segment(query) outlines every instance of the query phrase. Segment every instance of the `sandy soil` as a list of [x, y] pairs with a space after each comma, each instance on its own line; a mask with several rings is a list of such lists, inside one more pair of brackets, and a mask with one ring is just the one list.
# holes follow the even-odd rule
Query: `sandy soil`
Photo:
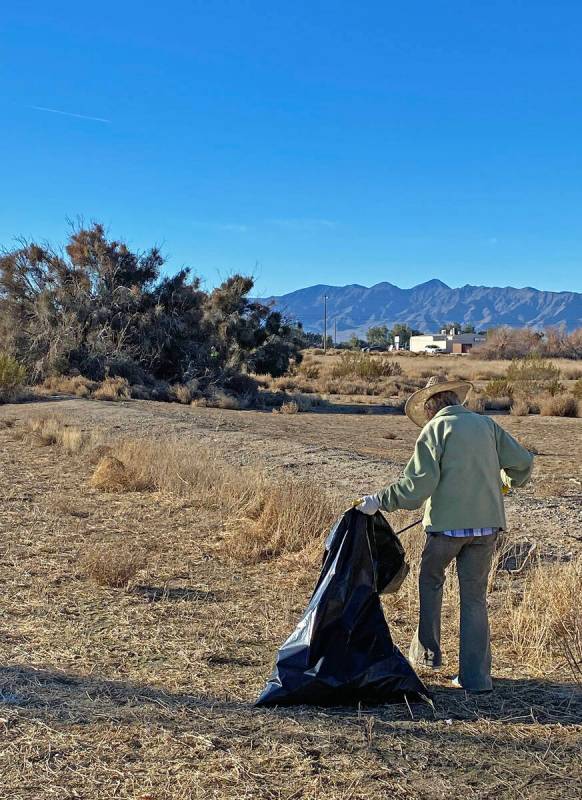
[[[269, 674], [276, 649], [292, 628], [309, 595], [316, 574], [289, 561], [249, 566], [234, 565], [220, 553], [221, 521], [181, 500], [143, 493], [104, 496], [88, 486], [91, 467], [82, 456], [68, 456], [56, 448], [40, 448], [20, 432], [26, 416], [58, 413], [69, 422], [101, 433], [105, 440], [133, 436], [187, 438], [215, 448], [234, 464], [261, 463], [274, 475], [290, 472], [338, 489], [347, 500], [384, 484], [397, 475], [410, 454], [417, 431], [403, 416], [319, 413], [290, 416], [193, 408], [136, 401], [118, 404], [58, 399], [0, 408], [0, 420], [16, 420], [15, 427], [0, 429], [0, 586], [0, 797], [27, 800], [46, 798], [286, 798], [491, 798], [575, 797], [582, 795], [582, 695], [562, 671], [536, 679], [501, 657], [496, 663], [497, 691], [492, 697], [472, 698], [447, 687], [447, 675], [427, 677], [436, 691], [434, 707], [317, 710], [254, 711], [251, 704]], [[507, 499], [511, 529], [562, 556], [580, 551], [582, 421], [568, 419], [500, 417], [498, 421], [539, 453], [533, 485]], [[95, 541], [134, 542], [149, 549], [148, 566], [132, 592], [95, 586], [80, 575], [77, 557]], [[405, 648], [413, 621], [395, 605], [390, 623], [396, 640]]]

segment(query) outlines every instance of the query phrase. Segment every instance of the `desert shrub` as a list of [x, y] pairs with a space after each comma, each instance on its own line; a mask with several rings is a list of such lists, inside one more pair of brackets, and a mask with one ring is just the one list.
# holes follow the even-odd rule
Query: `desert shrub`
[[210, 399], [208, 404], [214, 407], [226, 410], [239, 410], [249, 405], [247, 404], [243, 398], [239, 398], [220, 390], [216, 390]]
[[248, 297], [253, 287], [253, 279], [235, 274], [209, 293], [203, 290], [187, 268], [167, 277], [163, 272], [164, 258], [156, 247], [141, 253], [132, 252], [123, 242], [107, 239], [103, 225], [95, 224], [90, 227], [74, 229], [63, 251], [23, 240], [18, 248], [0, 254], [0, 344], [28, 369], [35, 382], [51, 375], [80, 373], [92, 379], [123, 378], [130, 384], [148, 385], [151, 379], [184, 383], [195, 377], [208, 386], [218, 385], [232, 376], [250, 370], [283, 375], [292, 361], [300, 363], [303, 341], [300, 329], [288, 324], [276, 310]]
[[178, 402], [186, 405], [190, 404], [194, 396], [192, 390], [188, 385], [182, 384], [175, 384], [170, 387], [171, 393], [173, 398]]
[[351, 380], [343, 378], [336, 378], [334, 379], [320, 379], [316, 385], [319, 392], [335, 395], [365, 395], [374, 396], [383, 393], [384, 388], [380, 381], [374, 382]]
[[578, 417], [578, 401], [572, 395], [562, 394], [563, 395], [549, 396], [543, 399], [540, 403], [540, 415], [545, 416], [572, 417]]
[[82, 555], [78, 563], [83, 574], [100, 585], [116, 588], [126, 588], [136, 574], [146, 566], [146, 552], [134, 546], [117, 542], [113, 542], [92, 547]]
[[45, 379], [41, 385], [41, 390], [56, 394], [71, 394], [83, 398], [87, 398], [91, 396], [93, 391], [99, 387], [99, 383], [88, 379], [80, 375], [74, 376], [66, 376], [51, 376]]
[[24, 366], [18, 363], [18, 361], [9, 355], [0, 353], [0, 403], [5, 402], [9, 402], [16, 398], [20, 389], [23, 385], [26, 377], [26, 370]]
[[296, 378], [292, 377], [282, 377], [272, 380], [272, 386], [276, 389], [284, 391], [290, 390], [294, 390], [298, 388], [298, 382]]
[[142, 384], [135, 384], [130, 387], [131, 395], [131, 399], [144, 400], [152, 400], [152, 393], [151, 388], [146, 386]]
[[511, 397], [513, 389], [511, 382], [506, 378], [496, 377], [488, 381], [484, 388], [484, 393], [493, 398], [504, 397]]
[[299, 413], [300, 409], [298, 403], [295, 401], [287, 401], [282, 404], [279, 409], [273, 409], [273, 413], [277, 413], [289, 415]]
[[541, 338], [539, 334], [527, 328], [512, 328], [505, 325], [488, 332], [486, 341], [472, 349], [469, 357], [486, 360], [507, 359], [521, 359], [537, 351]]
[[560, 371], [558, 367], [549, 360], [543, 359], [536, 355], [532, 355], [521, 359], [513, 360], [508, 368], [506, 376], [508, 382], [511, 386], [513, 395], [529, 398], [544, 393], [553, 395], [564, 389], [559, 381]]
[[582, 400], [582, 378], [578, 378], [571, 389], [571, 392], [574, 397], [579, 400]]
[[170, 386], [167, 382], [158, 380], [159, 381], [154, 381], [148, 384], [149, 395], [150, 395], [149, 399], [161, 402], [172, 402], [174, 398], [173, 399]]
[[313, 380], [317, 380], [320, 376], [320, 370], [317, 366], [302, 364], [300, 370], [303, 376], [304, 375], [306, 379]]
[[131, 389], [126, 378], [112, 377], [106, 377], [99, 387], [93, 393], [94, 399], [108, 401], [124, 401], [131, 399]]
[[510, 414], [514, 416], [520, 417], [529, 415], [530, 411], [530, 404], [526, 399], [522, 398], [518, 398], [514, 400], [513, 398], [510, 410]]
[[335, 364], [331, 372], [331, 378], [341, 378], [364, 379], [370, 381], [374, 381], [384, 377], [394, 376], [402, 374], [402, 368], [397, 362], [381, 357], [375, 357], [365, 354], [354, 352], [344, 352], [340, 357], [339, 363]]

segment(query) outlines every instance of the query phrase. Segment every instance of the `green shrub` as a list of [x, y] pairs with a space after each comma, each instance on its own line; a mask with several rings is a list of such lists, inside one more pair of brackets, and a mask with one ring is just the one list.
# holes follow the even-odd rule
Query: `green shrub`
[[18, 361], [9, 355], [0, 353], [0, 402], [9, 402], [16, 397], [26, 378], [26, 370]]
[[353, 352], [346, 352], [341, 355], [339, 362], [333, 368], [331, 374], [332, 378], [341, 378], [364, 379], [370, 381], [377, 380], [384, 377], [388, 377], [402, 374], [402, 368], [397, 362], [381, 357], [373, 357], [369, 355]]
[[559, 380], [560, 376], [560, 370], [555, 364], [536, 355], [532, 355], [524, 358], [512, 360], [505, 377], [512, 388], [512, 394], [523, 397], [530, 397], [541, 394], [548, 394], [553, 396], [564, 390]]
[[485, 394], [492, 398], [509, 397], [511, 396], [513, 389], [511, 384], [507, 378], [501, 378], [497, 377], [490, 380], [489, 381], [484, 388]]

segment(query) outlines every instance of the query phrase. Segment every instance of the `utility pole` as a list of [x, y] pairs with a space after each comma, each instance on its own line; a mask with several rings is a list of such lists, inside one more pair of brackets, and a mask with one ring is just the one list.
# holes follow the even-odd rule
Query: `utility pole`
[[324, 355], [327, 351], [327, 299], [327, 295], [324, 295], [324, 330], [323, 345]]
[[337, 322], [335, 318], [334, 319], [334, 348], [337, 348]]

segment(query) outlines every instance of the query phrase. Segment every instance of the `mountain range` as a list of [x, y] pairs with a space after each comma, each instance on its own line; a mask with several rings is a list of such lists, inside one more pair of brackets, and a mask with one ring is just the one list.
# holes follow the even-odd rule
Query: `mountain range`
[[569, 331], [582, 326], [582, 293], [541, 291], [534, 288], [492, 287], [466, 285], [458, 288], [451, 288], [437, 278], [408, 289], [402, 289], [388, 282], [382, 282], [370, 287], [355, 284], [344, 286], [314, 285], [284, 295], [261, 299], [272, 304], [290, 319], [302, 321], [305, 330], [322, 333], [324, 324], [324, 297], [327, 296], [328, 334], [333, 334], [334, 322], [337, 326], [337, 340], [342, 341], [354, 334], [363, 338], [368, 328], [385, 323], [390, 328], [396, 323], [406, 323], [412, 327], [428, 333], [437, 332], [445, 322], [473, 323], [478, 331], [500, 325], [541, 329], [551, 326], [565, 326]]

